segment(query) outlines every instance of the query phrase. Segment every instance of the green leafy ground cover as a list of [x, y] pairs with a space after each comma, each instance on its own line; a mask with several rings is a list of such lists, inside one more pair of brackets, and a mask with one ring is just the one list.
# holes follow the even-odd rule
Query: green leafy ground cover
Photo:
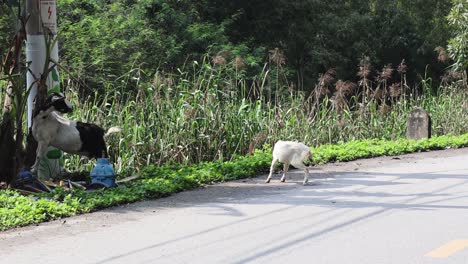
[[[271, 159], [271, 149], [266, 148], [248, 156], [236, 156], [230, 161], [224, 161], [204, 162], [190, 166], [170, 165], [158, 166], [150, 165], [143, 169], [139, 179], [132, 182], [120, 185], [116, 188], [87, 192], [76, 189], [69, 191], [57, 187], [52, 193], [43, 195], [39, 197], [24, 196], [12, 190], [0, 190], [0, 231], [15, 227], [38, 223], [89, 212], [113, 206], [149, 199], [164, 197], [177, 192], [193, 189], [203, 185], [255, 176], [268, 170]], [[375, 157], [385, 155], [397, 155], [414, 152], [452, 148], [468, 147], [468, 133], [460, 136], [442, 136], [416, 141], [410, 141], [403, 139], [392, 141], [374, 139], [370, 140], [349, 141], [345, 143], [332, 145], [324, 145], [311, 149], [314, 153], [313, 164], [322, 164], [335, 161], [348, 161], [363, 158]]]

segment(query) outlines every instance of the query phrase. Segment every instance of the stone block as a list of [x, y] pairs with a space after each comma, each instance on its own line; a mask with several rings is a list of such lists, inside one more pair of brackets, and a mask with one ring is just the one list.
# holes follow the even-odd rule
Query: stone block
[[411, 111], [408, 117], [407, 124], [407, 139], [412, 139], [417, 140], [425, 138], [431, 138], [431, 120], [430, 116], [423, 108], [418, 107]]

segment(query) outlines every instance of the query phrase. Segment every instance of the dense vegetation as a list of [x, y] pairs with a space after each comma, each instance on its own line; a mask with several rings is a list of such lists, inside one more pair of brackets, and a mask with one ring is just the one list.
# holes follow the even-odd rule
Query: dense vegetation
[[[372, 138], [395, 139], [404, 137], [406, 115], [413, 107], [422, 106], [433, 116], [434, 135], [459, 134], [467, 131], [466, 83], [467, 39], [467, 3], [461, 0], [395, 1], [369, 0], [323, 1], [310, 0], [302, 1], [271, 0], [267, 1], [182, 1], [143, 0], [139, 1], [61, 0], [58, 4], [60, 59], [62, 88], [77, 107], [72, 117], [84, 121], [95, 122], [105, 127], [120, 125], [125, 131], [111, 143], [111, 151], [121, 173], [127, 174], [137, 171], [146, 165], [173, 162], [187, 164], [219, 159], [229, 159], [234, 154], [246, 154], [264, 143], [271, 143], [280, 138], [301, 140], [311, 145]], [[0, 42], [2, 62], [15, 31], [18, 5], [13, 1], [1, 1]], [[85, 162], [77, 157], [66, 157], [66, 168], [78, 170]], [[4, 99], [8, 70], [5, 64], [2, 75], [0, 101]]]
[[[236, 59], [246, 65], [242, 73], [251, 77], [258, 74], [267, 58], [269, 51], [279, 48], [284, 54], [287, 76], [300, 90], [313, 91], [318, 75], [331, 68], [336, 70], [338, 79], [356, 81], [355, 69], [363, 55], [368, 57], [377, 70], [388, 64], [397, 65], [404, 59], [409, 66], [408, 78], [411, 84], [416, 84], [427, 73], [437, 84], [444, 70], [449, 64], [446, 56], [440, 64], [435, 48], [446, 47], [450, 38], [453, 52], [466, 55], [466, 14], [466, 2], [461, 0], [419, 0], [415, 1], [395, 0], [338, 0], [326, 1], [308, 0], [230, 1], [208, 0], [197, 1], [161, 0], [122, 0], [112, 1], [90, 0], [83, 1], [59, 0], [58, 5], [59, 33], [62, 67], [69, 73], [66, 77], [79, 82], [80, 91], [88, 95], [97, 89], [106, 89], [108, 84], [127, 80], [125, 89], [135, 89], [143, 81], [150, 81], [157, 71], [174, 72], [187, 61], [198, 60], [205, 54], [210, 54], [219, 63]], [[0, 8], [0, 52], [4, 55], [14, 28], [16, 13], [7, 9], [6, 5], [15, 1], [6, 1]], [[216, 58], [216, 54], [229, 54], [228, 58]], [[464, 39], [457, 39], [464, 35]]]
[[[276, 67], [266, 68], [258, 77], [258, 84], [248, 88], [245, 79], [239, 77], [227, 66], [212, 67], [209, 63], [192, 63], [173, 75], [157, 74], [150, 85], [140, 85], [136, 98], [123, 96], [124, 92], [112, 89], [100, 96], [91, 96], [84, 101], [71, 86], [67, 93], [78, 109], [72, 114], [74, 119], [95, 121], [107, 127], [119, 124], [124, 131], [111, 139], [111, 152], [117, 164], [118, 172], [125, 176], [149, 164], [163, 164], [169, 162], [181, 164], [189, 164], [220, 159], [230, 159], [233, 154], [247, 154], [264, 143], [271, 144], [278, 139], [301, 140], [313, 146], [329, 143], [347, 142], [351, 140], [376, 138], [393, 140], [405, 137], [407, 113], [417, 106], [427, 109], [432, 116], [433, 134], [437, 136], [448, 134], [459, 135], [468, 131], [468, 91], [454, 86], [447, 87], [433, 95], [430, 91], [432, 87], [430, 79], [423, 83], [425, 93], [415, 96], [416, 90], [405, 86], [392, 85], [384, 90], [384, 80], [379, 84], [366, 87], [371, 91], [369, 96], [363, 96], [358, 83], [338, 82], [336, 88], [331, 71], [322, 77], [322, 86], [317, 86], [317, 93], [310, 94], [289, 90], [285, 87], [272, 88], [264, 81], [276, 78]], [[67, 156], [66, 167], [70, 169], [87, 164], [89, 170], [93, 164], [76, 156]], [[334, 88], [338, 89], [330, 98], [319, 92]]]
[[377, 70], [388, 64], [397, 65], [404, 59], [410, 67], [408, 74], [411, 83], [418, 82], [425, 72], [436, 81], [442, 74], [444, 68], [448, 66], [447, 61], [438, 64], [435, 47], [444, 47], [453, 35], [447, 20], [452, 4], [450, 0], [400, 1], [375, 0], [291, 1], [281, 0], [259, 1], [228, 1], [210, 0], [196, 1], [156, 0], [134, 1], [80, 1], [67, 0], [59, 2], [59, 9], [62, 13], [58, 20], [62, 31], [58, 38], [61, 44], [64, 64], [91, 90], [104, 86], [110, 81], [128, 75], [130, 82], [127, 87], [135, 87], [139, 81], [151, 79], [156, 71], [174, 72], [186, 61], [198, 60], [207, 53], [214, 57], [217, 63], [239, 59], [246, 67], [242, 72], [248, 76], [257, 75], [267, 60], [268, 51], [278, 48], [283, 52], [287, 77], [295, 82], [299, 89], [310, 91], [314, 88], [318, 74], [332, 68], [336, 69], [338, 79], [356, 81], [355, 68], [362, 56], [367, 55]]

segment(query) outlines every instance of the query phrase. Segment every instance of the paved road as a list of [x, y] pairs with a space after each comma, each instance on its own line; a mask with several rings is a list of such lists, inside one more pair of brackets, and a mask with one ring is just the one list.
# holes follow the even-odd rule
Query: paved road
[[119, 263], [258, 263], [373, 264], [428, 263], [459, 264], [468, 262], [468, 149], [461, 149], [409, 155], [396, 158], [388, 157], [327, 165], [314, 168], [313, 173], [318, 177], [311, 186], [301, 186], [302, 174], [296, 170], [287, 183], [280, 184], [278, 175], [269, 185], [263, 184], [264, 177], [210, 186], [206, 188], [178, 194], [168, 198], [145, 202], [30, 227], [0, 233], [0, 263], [67, 263], [92, 264]]

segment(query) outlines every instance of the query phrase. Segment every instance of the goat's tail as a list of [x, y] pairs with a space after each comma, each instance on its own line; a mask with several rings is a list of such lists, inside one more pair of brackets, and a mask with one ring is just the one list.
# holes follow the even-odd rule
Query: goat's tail
[[122, 132], [120, 131], [122, 130], [118, 127], [111, 127], [111, 129], [110, 127], [104, 136], [104, 138], [106, 138], [110, 135], [114, 133]]

